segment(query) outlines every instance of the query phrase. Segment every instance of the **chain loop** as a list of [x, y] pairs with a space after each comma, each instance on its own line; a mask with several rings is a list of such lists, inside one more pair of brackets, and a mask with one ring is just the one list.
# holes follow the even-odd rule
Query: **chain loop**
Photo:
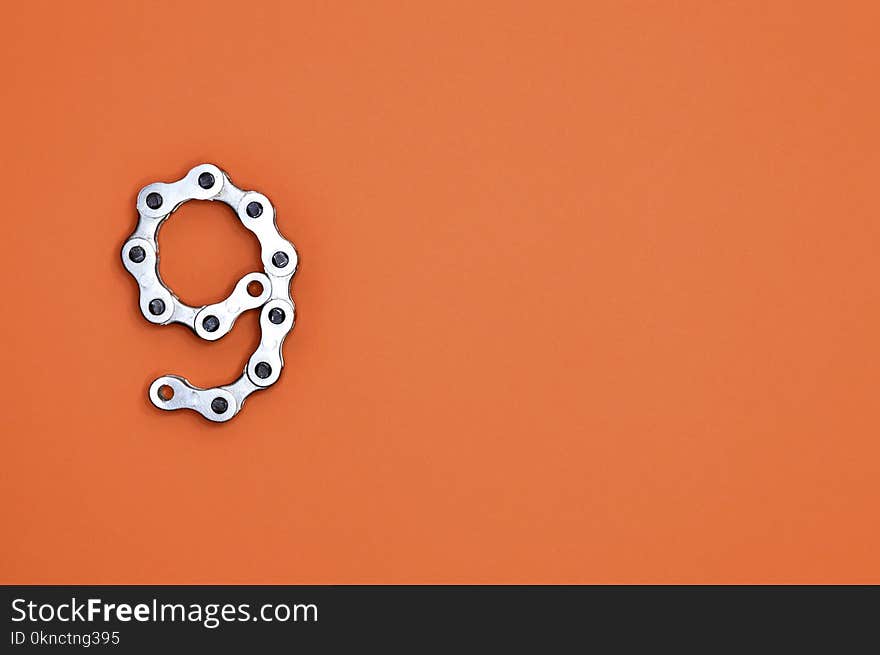
[[[140, 311], [149, 322], [161, 325], [180, 323], [186, 325], [198, 336], [207, 341], [216, 341], [229, 333], [238, 317], [246, 311], [260, 308], [261, 340], [240, 377], [229, 385], [209, 388], [196, 387], [183, 377], [171, 374], [159, 377], [151, 384], [148, 395], [153, 405], [164, 410], [190, 409], [215, 422], [226, 422], [240, 411], [246, 398], [255, 391], [267, 388], [277, 381], [283, 368], [283, 341], [295, 323], [295, 306], [290, 294], [290, 282], [297, 268], [298, 256], [295, 247], [280, 234], [275, 221], [275, 208], [264, 194], [237, 188], [223, 170], [213, 164], [201, 164], [191, 169], [182, 179], [170, 183], [156, 182], [141, 189], [137, 198], [138, 224], [123, 246], [121, 254], [124, 266], [138, 284]], [[231, 207], [245, 227], [255, 234], [260, 244], [264, 272], [251, 272], [242, 277], [226, 300], [197, 308], [185, 304], [164, 284], [159, 273], [158, 232], [163, 222], [182, 204], [191, 200], [218, 200]], [[262, 287], [258, 295], [252, 296], [247, 287], [256, 283]]]

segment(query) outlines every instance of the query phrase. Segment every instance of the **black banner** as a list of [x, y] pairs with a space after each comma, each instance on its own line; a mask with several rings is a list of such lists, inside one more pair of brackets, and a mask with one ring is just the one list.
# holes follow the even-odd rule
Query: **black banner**
[[605, 642], [621, 647], [646, 645], [693, 645], [790, 646], [793, 641], [807, 641], [814, 647], [823, 641], [837, 649], [848, 640], [875, 639], [880, 596], [878, 587], [611, 587], [565, 586], [3, 586], [6, 623], [5, 652], [82, 650], [119, 653], [221, 649], [232, 650], [317, 648], [347, 645], [375, 648], [394, 647], [416, 653], [436, 645], [452, 648], [519, 646], [545, 653], [548, 647], [587, 647]]

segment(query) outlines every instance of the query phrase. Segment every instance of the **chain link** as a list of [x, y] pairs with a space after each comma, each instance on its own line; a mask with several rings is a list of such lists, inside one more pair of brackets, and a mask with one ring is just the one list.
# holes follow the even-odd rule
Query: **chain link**
[[[215, 422], [226, 422], [240, 411], [245, 400], [251, 393], [269, 387], [277, 381], [283, 367], [283, 341], [294, 325], [295, 309], [289, 288], [298, 264], [297, 252], [292, 244], [281, 236], [276, 224], [274, 207], [266, 196], [257, 192], [243, 190], [234, 185], [226, 173], [213, 164], [202, 164], [193, 168], [180, 180], [170, 183], [155, 182], [142, 188], [137, 196], [138, 224], [122, 248], [122, 263], [138, 284], [140, 311], [149, 322], [161, 325], [180, 323], [186, 325], [199, 337], [208, 341], [220, 339], [231, 330], [237, 318], [246, 311], [260, 308], [261, 340], [240, 377], [229, 385], [200, 389], [181, 376], [169, 374], [157, 378], [149, 388], [149, 398], [156, 407], [165, 410], [190, 409]], [[163, 282], [159, 273], [158, 232], [163, 222], [182, 204], [190, 200], [218, 200], [231, 207], [245, 227], [255, 234], [260, 244], [264, 272], [251, 272], [241, 278], [229, 296], [221, 302], [196, 308], [182, 302]], [[251, 295], [248, 286], [259, 284], [261, 289], [258, 295]]]

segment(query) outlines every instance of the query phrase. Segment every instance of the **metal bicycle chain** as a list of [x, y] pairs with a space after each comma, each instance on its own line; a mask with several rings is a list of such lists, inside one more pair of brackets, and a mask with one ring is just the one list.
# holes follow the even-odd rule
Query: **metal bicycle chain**
[[[160, 325], [183, 323], [204, 340], [216, 341], [228, 333], [239, 316], [246, 311], [261, 307], [260, 323], [261, 335], [259, 346], [250, 357], [242, 375], [231, 384], [209, 388], [196, 387], [183, 377], [170, 374], [159, 377], [151, 384], [148, 394], [153, 405], [163, 410], [191, 409], [214, 422], [227, 422], [240, 411], [245, 400], [251, 393], [268, 388], [278, 380], [283, 366], [282, 344], [295, 321], [295, 307], [289, 291], [290, 283], [299, 262], [294, 245], [282, 237], [276, 225], [274, 207], [264, 194], [238, 188], [220, 168], [211, 164], [201, 164], [191, 169], [182, 179], [169, 183], [156, 182], [141, 189], [137, 197], [138, 224], [122, 248], [122, 262], [139, 286], [139, 304], [141, 312], [149, 322]], [[254, 233], [259, 241], [264, 272], [252, 272], [243, 276], [226, 299], [218, 303], [197, 307], [186, 305], [165, 285], [159, 274], [158, 231], [164, 221], [181, 205], [190, 200], [220, 201], [232, 208], [245, 228]], [[247, 288], [257, 282], [262, 290], [253, 297]]]

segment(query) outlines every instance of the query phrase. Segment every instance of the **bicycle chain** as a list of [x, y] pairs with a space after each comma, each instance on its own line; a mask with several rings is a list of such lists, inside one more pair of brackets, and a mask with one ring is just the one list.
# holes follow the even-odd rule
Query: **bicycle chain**
[[[177, 323], [185, 324], [199, 337], [210, 342], [220, 339], [231, 330], [236, 319], [246, 311], [262, 307], [260, 316], [261, 340], [240, 377], [228, 385], [209, 388], [196, 387], [183, 377], [170, 374], [159, 377], [150, 386], [148, 394], [153, 405], [163, 410], [191, 409], [214, 422], [227, 422], [240, 411], [245, 400], [251, 393], [267, 388], [277, 381], [283, 368], [282, 344], [295, 321], [295, 306], [288, 289], [298, 264], [298, 255], [293, 245], [281, 236], [275, 221], [275, 209], [267, 197], [259, 192], [243, 190], [234, 185], [226, 173], [213, 164], [201, 164], [191, 169], [182, 179], [169, 183], [156, 182], [141, 189], [137, 197], [138, 224], [121, 249], [123, 265], [139, 285], [139, 302], [141, 313], [151, 323], [162, 325]], [[190, 200], [220, 201], [231, 207], [245, 227], [255, 234], [260, 244], [264, 272], [252, 272], [243, 276], [226, 299], [218, 303], [197, 307], [186, 305], [164, 284], [159, 273], [158, 232], [163, 222], [181, 205]], [[260, 294], [252, 296], [247, 288], [255, 282], [261, 286]]]

